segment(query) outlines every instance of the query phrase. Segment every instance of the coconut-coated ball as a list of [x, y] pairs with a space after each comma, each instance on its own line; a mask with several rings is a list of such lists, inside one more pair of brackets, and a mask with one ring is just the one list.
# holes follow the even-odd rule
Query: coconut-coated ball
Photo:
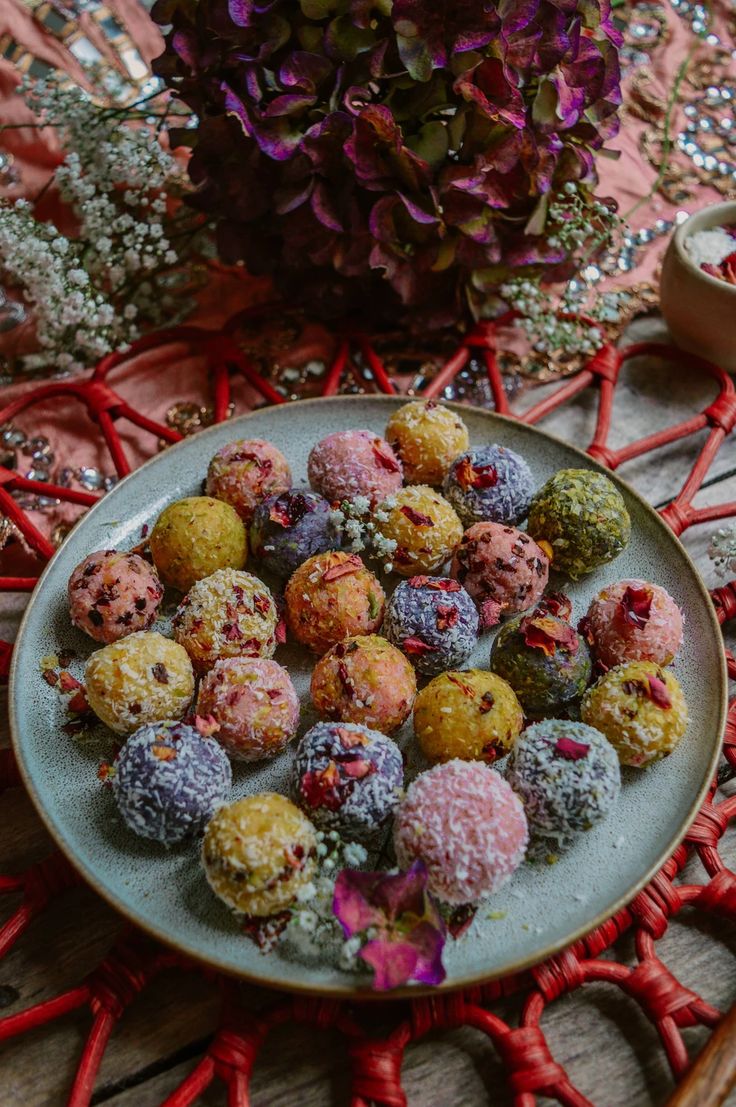
[[433, 486], [441, 485], [451, 463], [456, 456], [468, 448], [469, 442], [468, 430], [460, 415], [434, 400], [414, 400], [403, 405], [391, 416], [386, 429], [386, 439], [403, 464], [405, 480], [409, 483], [427, 484]]
[[186, 712], [194, 694], [194, 676], [190, 659], [182, 646], [154, 631], [143, 631], [131, 634], [92, 653], [86, 662], [85, 675], [86, 695], [91, 708], [101, 721], [117, 733], [130, 733], [145, 723], [180, 719]]
[[440, 577], [418, 576], [399, 583], [388, 602], [382, 631], [391, 643], [401, 649], [419, 672], [429, 675], [457, 668], [465, 662], [472, 652], [478, 640], [479, 624], [478, 612], [472, 599], [458, 581]]
[[410, 785], [396, 815], [394, 826], [394, 843], [397, 859], [402, 869], [408, 869], [415, 860], [422, 860], [428, 868], [428, 890], [442, 901], [454, 905], [475, 904], [499, 890], [513, 874], [523, 860], [528, 839], [527, 823], [522, 804], [505, 780], [495, 771], [482, 763], [453, 760], [434, 767], [416, 778]]
[[347, 637], [376, 632], [382, 623], [385, 607], [385, 594], [375, 575], [366, 568], [358, 555], [341, 552], [329, 552], [312, 557], [299, 567], [289, 580], [285, 592], [285, 616], [289, 629], [297, 640], [318, 654], [323, 654], [336, 643]]
[[182, 499], [167, 506], [158, 518], [150, 535], [150, 550], [157, 570], [166, 585], [185, 593], [197, 581], [222, 568], [241, 569], [247, 560], [247, 539], [244, 525], [238, 514], [229, 504], [207, 496], [197, 496]]
[[270, 442], [260, 439], [249, 439], [232, 442], [220, 448], [209, 463], [205, 487], [207, 494], [231, 505], [246, 524], [250, 523], [257, 504], [271, 495], [277, 495], [288, 490], [292, 482], [290, 467], [284, 455]]
[[149, 629], [156, 617], [164, 592], [163, 586], [155, 569], [138, 554], [112, 550], [92, 552], [74, 569], [68, 584], [69, 608], [72, 623], [98, 642], [110, 643], [132, 633]]
[[337, 831], [346, 839], [371, 840], [390, 820], [400, 799], [403, 782], [403, 762], [401, 752], [392, 740], [379, 732], [357, 724], [324, 722], [315, 725], [300, 739], [292, 767], [292, 796], [318, 827]]
[[349, 637], [333, 646], [318, 662], [313, 671], [311, 682], [311, 699], [319, 716], [328, 720], [351, 722], [391, 734], [403, 724], [411, 712], [416, 693], [416, 680], [413, 667], [404, 655], [384, 638], [376, 635]]
[[534, 489], [534, 481], [527, 462], [519, 455], [506, 447], [494, 444], [474, 448], [462, 454], [453, 461], [443, 486], [443, 493], [455, 509], [465, 526], [484, 521], [515, 525], [526, 517]]
[[391, 544], [392, 552], [387, 555], [396, 572], [408, 577], [437, 570], [451, 558], [462, 537], [462, 525], [454, 510], [438, 492], [426, 485], [412, 485], [403, 488], [380, 506], [376, 515], [376, 530], [384, 540]]
[[531, 725], [523, 731], [512, 750], [507, 763], [506, 779], [523, 802], [531, 835], [545, 839], [553, 839], [561, 846], [567, 845], [577, 834], [589, 830], [609, 814], [617, 800], [621, 785], [620, 767], [616, 751], [600, 731], [583, 723], [563, 720], [546, 720]]
[[581, 628], [589, 643], [595, 659], [608, 669], [628, 660], [645, 660], [660, 665], [667, 665], [673, 660], [681, 645], [683, 636], [683, 618], [681, 610], [666, 590], [658, 585], [638, 579], [629, 579], [608, 585], [592, 600]]
[[308, 459], [308, 477], [311, 487], [332, 503], [363, 496], [375, 503], [389, 496], [401, 487], [403, 478], [402, 465], [387, 442], [368, 429], [340, 431], [329, 435], [313, 446]]
[[275, 651], [278, 616], [276, 605], [268, 587], [256, 577], [246, 572], [232, 569], [221, 569], [194, 584], [180, 603], [172, 622], [175, 638], [187, 651], [196, 670], [200, 672], [206, 671], [220, 658], [238, 656], [270, 658]]
[[583, 469], [564, 469], [554, 474], [534, 496], [530, 506], [527, 527], [528, 533], [550, 553], [553, 569], [576, 579], [615, 559], [628, 545], [631, 532], [631, 522], [623, 497], [611, 480], [602, 473]]
[[414, 729], [417, 740], [425, 757], [432, 762], [446, 762], [455, 758], [492, 762], [505, 756], [513, 746], [523, 726], [523, 713], [516, 695], [508, 683], [494, 673], [476, 669], [464, 671], [446, 672], [437, 676], [417, 694], [414, 712]]
[[216, 741], [199, 733], [194, 727], [178, 721], [167, 720], [142, 726], [128, 738], [116, 759], [112, 776], [112, 791], [123, 821], [135, 834], [167, 845], [174, 844], [201, 831], [218, 807], [226, 801], [232, 784], [232, 774], [228, 758]]
[[217, 724], [215, 738], [233, 759], [251, 762], [272, 757], [283, 751], [296, 733], [299, 719], [299, 702], [291, 679], [286, 669], [273, 659], [237, 657], [219, 659], [201, 681], [197, 702], [197, 714], [203, 717], [211, 716]]
[[256, 508], [250, 530], [251, 553], [262, 562], [265, 568], [281, 577], [289, 577], [309, 557], [331, 550], [339, 549], [342, 544], [342, 534], [332, 517], [332, 510], [328, 501], [317, 493], [298, 489], [292, 489], [260, 503]]
[[219, 809], [207, 825], [202, 848], [202, 862], [207, 880], [214, 893], [232, 910], [249, 916], [266, 917], [291, 907], [301, 889], [309, 883], [316, 871], [317, 842], [313, 826], [302, 812], [284, 796], [274, 793], [261, 793], [249, 796]]
[[578, 700], [583, 693], [591, 677], [592, 665], [589, 649], [585, 641], [567, 621], [537, 609], [525, 616], [518, 616], [502, 626], [493, 643], [489, 667], [508, 682], [514, 690], [525, 712], [531, 716], [549, 715]]
[[649, 661], [630, 661], [611, 669], [587, 691], [580, 706], [583, 721], [599, 729], [614, 747], [623, 765], [644, 767], [672, 753], [686, 732], [688, 723], [688, 710], [680, 684], [672, 672]]
[[481, 623], [485, 626], [495, 625], [503, 615], [519, 612], [535, 605], [540, 599], [548, 582], [549, 560], [543, 549], [528, 535], [513, 527], [494, 522], [481, 522], [473, 525], [465, 532], [453, 558], [451, 573], [463, 586], [475, 601], [481, 614]]

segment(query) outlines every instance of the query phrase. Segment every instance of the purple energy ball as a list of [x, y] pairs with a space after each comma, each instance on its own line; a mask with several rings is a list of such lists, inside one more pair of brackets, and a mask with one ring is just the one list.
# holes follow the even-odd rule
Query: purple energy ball
[[313, 555], [340, 549], [342, 536], [337, 526], [331, 519], [331, 507], [327, 500], [317, 493], [304, 490], [291, 489], [283, 493], [268, 498], [256, 507], [250, 532], [252, 554], [262, 561], [265, 568], [282, 577], [289, 577], [305, 561]]
[[129, 737], [115, 761], [112, 782], [113, 794], [123, 821], [135, 834], [169, 846], [201, 831], [219, 806], [227, 800], [232, 784], [232, 771], [227, 755], [214, 738], [202, 736], [197, 729], [185, 723], [169, 720], [142, 726]]
[[479, 618], [476, 606], [468, 592], [455, 579], [418, 576], [400, 583], [389, 600], [382, 629], [389, 641], [406, 655], [419, 672], [429, 675], [435, 675], [447, 670], [458, 668], [468, 659], [478, 640]]
[[497, 445], [490, 445], [472, 449], [460, 455], [453, 461], [443, 486], [443, 494], [455, 509], [466, 527], [482, 520], [515, 525], [526, 517], [534, 490], [533, 477], [526, 461], [510, 449]]
[[358, 724], [322, 722], [315, 725], [300, 739], [292, 769], [292, 791], [295, 801], [318, 828], [337, 830], [346, 839], [371, 839], [391, 818], [400, 800], [403, 784], [403, 760], [398, 746], [389, 738], [379, 732]]

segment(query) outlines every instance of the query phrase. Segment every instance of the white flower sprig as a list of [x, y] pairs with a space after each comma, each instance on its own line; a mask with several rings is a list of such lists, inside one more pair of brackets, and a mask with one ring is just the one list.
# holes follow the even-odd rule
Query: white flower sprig
[[736, 522], [731, 525], [721, 528], [712, 535], [708, 550], [708, 554], [718, 574], [723, 577], [736, 573]]
[[40, 352], [24, 358], [24, 368], [52, 367], [65, 372], [87, 367], [105, 354], [124, 347], [139, 336], [142, 321], [154, 326], [172, 319], [177, 305], [166, 282], [194, 248], [201, 220], [181, 204], [173, 215], [169, 213], [170, 199], [181, 197], [187, 185], [184, 169], [162, 145], [144, 113], [101, 105], [82, 90], [51, 77], [23, 83], [21, 92], [41, 126], [54, 126], [67, 153], [52, 179], [77, 219], [79, 234], [73, 239], [59, 233], [53, 226], [35, 221], [28, 203], [0, 204], [0, 269], [13, 284], [21, 286], [26, 299], [33, 304]]

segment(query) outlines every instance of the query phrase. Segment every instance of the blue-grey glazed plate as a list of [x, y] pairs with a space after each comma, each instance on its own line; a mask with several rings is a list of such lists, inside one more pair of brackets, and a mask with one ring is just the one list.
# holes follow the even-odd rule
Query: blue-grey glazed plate
[[[351, 397], [301, 402], [262, 410], [203, 432], [158, 455], [118, 485], [78, 523], [45, 570], [24, 617], [13, 659], [10, 696], [13, 739], [24, 781], [52, 836], [86, 880], [129, 920], [166, 943], [219, 970], [282, 988], [336, 995], [366, 994], [359, 979], [330, 964], [304, 965], [276, 950], [264, 956], [239, 930], [237, 922], [210, 892], [198, 863], [198, 844], [167, 850], [136, 838], [121, 825], [109, 790], [101, 788], [95, 774], [110, 733], [82, 742], [63, 733], [64, 704], [40, 676], [40, 658], [70, 649], [84, 659], [95, 645], [69, 624], [65, 589], [73, 567], [88, 553], [99, 548], [132, 547], [169, 501], [199, 492], [210, 457], [222, 444], [244, 436], [271, 439], [290, 460], [296, 483], [305, 482], [308, 449], [328, 432], [365, 426], [380, 434], [401, 399], [382, 397]], [[633, 523], [631, 544], [617, 561], [568, 588], [576, 620], [584, 613], [591, 597], [606, 583], [626, 577], [648, 578], [666, 587], [685, 611], [686, 641], [674, 668], [685, 689], [691, 720], [685, 740], [670, 758], [646, 771], [627, 771], [620, 799], [612, 815], [553, 865], [525, 865], [479, 914], [468, 933], [446, 949], [447, 989], [520, 971], [570, 944], [627, 903], [660, 867], [693, 820], [714, 772], [725, 720], [727, 681], [719, 628], [707, 592], [688, 555], [654, 511], [616, 476]], [[474, 445], [498, 441], [528, 458], [538, 486], [560, 467], [600, 468], [583, 453], [533, 428], [478, 409], [460, 408]], [[266, 789], [284, 790], [291, 755], [288, 751], [271, 763], [235, 767], [235, 796]], [[312, 659], [301, 649], [285, 645], [276, 654], [291, 672], [303, 703], [301, 734], [313, 721], [307, 698]], [[491, 636], [485, 635], [468, 665], [487, 667]], [[411, 753], [412, 737], [409, 724], [397, 739]]]

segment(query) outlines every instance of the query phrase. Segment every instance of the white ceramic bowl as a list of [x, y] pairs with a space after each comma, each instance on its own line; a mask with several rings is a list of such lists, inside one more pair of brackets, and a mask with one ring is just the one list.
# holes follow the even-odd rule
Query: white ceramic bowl
[[729, 224], [736, 224], [736, 200], [710, 206], [693, 214], [674, 231], [664, 258], [660, 286], [660, 301], [661, 311], [673, 339], [677, 345], [715, 363], [730, 372], [736, 372], [736, 286], [705, 273], [691, 260], [685, 246], [685, 239], [695, 232]]

